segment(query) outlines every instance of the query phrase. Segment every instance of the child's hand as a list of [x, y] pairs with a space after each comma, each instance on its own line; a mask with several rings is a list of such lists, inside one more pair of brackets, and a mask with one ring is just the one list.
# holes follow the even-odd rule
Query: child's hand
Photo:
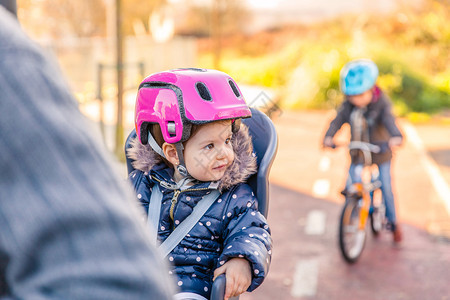
[[401, 137], [391, 137], [389, 140], [389, 146], [391, 149], [396, 148], [400, 146], [401, 146], [403, 141]]
[[334, 142], [332, 137], [331, 137], [328, 136], [324, 138], [322, 146], [324, 147], [322, 148], [332, 148], [332, 149], [336, 148], [336, 146]]
[[250, 263], [246, 259], [242, 258], [233, 258], [228, 261], [222, 266], [214, 271], [214, 280], [220, 275], [225, 273], [226, 281], [225, 300], [227, 300], [231, 297], [234, 297], [239, 295], [246, 291], [250, 285], [252, 279]]

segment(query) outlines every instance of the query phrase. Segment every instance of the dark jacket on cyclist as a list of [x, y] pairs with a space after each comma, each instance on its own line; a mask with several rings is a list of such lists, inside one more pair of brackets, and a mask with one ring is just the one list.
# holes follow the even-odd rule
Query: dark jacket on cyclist
[[[353, 105], [347, 98], [342, 104], [336, 116], [331, 122], [327, 131], [324, 137], [333, 137], [340, 128], [346, 123], [350, 124], [352, 141], [361, 141], [379, 145], [386, 145], [391, 137], [403, 137], [395, 122], [395, 119], [391, 111], [391, 103], [389, 98], [377, 87], [375, 87], [372, 100], [365, 108], [359, 108]], [[372, 155], [372, 162], [376, 164], [381, 164], [388, 161], [392, 158], [392, 151], [387, 147], [383, 147], [382, 153]], [[364, 163], [363, 158], [359, 150], [350, 150], [352, 163]]]

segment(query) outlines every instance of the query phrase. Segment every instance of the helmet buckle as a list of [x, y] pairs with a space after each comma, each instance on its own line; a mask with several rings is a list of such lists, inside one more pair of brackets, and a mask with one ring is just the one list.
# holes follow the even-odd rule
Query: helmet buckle
[[170, 120], [167, 124], [167, 129], [168, 133], [172, 136], [175, 136], [176, 134], [176, 129], [175, 122], [171, 121]]
[[185, 166], [180, 164], [181, 165], [177, 165], [177, 169], [180, 174], [185, 177], [186, 176], [188, 175], [188, 172]]

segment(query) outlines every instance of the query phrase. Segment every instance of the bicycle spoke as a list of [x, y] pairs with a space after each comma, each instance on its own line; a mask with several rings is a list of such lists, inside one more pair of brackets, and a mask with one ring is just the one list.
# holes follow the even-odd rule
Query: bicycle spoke
[[361, 254], [364, 247], [366, 234], [365, 227], [362, 229], [360, 229], [360, 220], [361, 206], [359, 201], [348, 201], [344, 206], [341, 216], [340, 231], [339, 240], [341, 252], [343, 256], [348, 262], [353, 263], [358, 259]]
[[345, 226], [344, 227], [344, 233], [356, 233], [358, 230], [358, 226], [356, 225], [347, 225]]
[[358, 231], [355, 236], [353, 245], [349, 250], [348, 252], [350, 257], [354, 258], [355, 257], [359, 256], [363, 248], [364, 244], [365, 236], [365, 232], [363, 231]]

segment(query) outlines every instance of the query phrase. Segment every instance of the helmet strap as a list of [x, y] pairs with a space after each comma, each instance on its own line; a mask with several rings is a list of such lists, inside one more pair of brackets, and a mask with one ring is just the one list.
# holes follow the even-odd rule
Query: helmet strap
[[183, 154], [183, 150], [184, 148], [182, 143], [181, 142], [177, 142], [176, 144], [175, 142], [175, 146], [177, 153], [179, 161], [179, 163], [176, 167], [178, 171], [181, 175], [185, 177], [186, 176], [189, 174], [185, 165], [184, 155]]
[[158, 144], [154, 138], [150, 131], [148, 131], [148, 142], [153, 150], [158, 153], [158, 154], [164, 158], [166, 158], [162, 149]]
[[[178, 171], [181, 175], [185, 177], [189, 174], [185, 165], [183, 150], [184, 148], [182, 143], [178, 141], [175, 145], [179, 161], [179, 163], [176, 167]], [[166, 158], [162, 149], [158, 144], [152, 135], [149, 130], [148, 135], [148, 142], [152, 149], [156, 152], [161, 156], [166, 159], [168, 158]]]

